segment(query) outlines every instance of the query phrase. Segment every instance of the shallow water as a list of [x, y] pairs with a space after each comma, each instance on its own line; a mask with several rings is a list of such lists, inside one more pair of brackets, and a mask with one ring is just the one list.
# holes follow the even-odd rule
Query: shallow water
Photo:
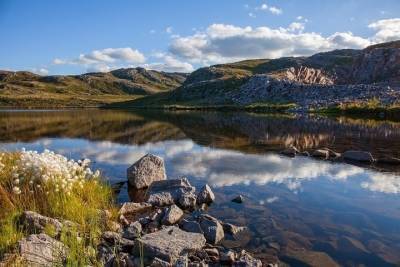
[[[350, 149], [370, 150], [376, 157], [389, 156], [400, 157], [400, 123], [357, 120], [345, 118], [328, 119], [319, 117], [256, 115], [242, 113], [156, 112], [133, 112], [94, 110], [75, 110], [71, 111], [0, 111], [0, 150], [15, 150], [23, 147], [40, 151], [46, 148], [76, 159], [86, 157], [92, 159], [94, 168], [99, 168], [113, 183], [126, 180], [126, 168], [146, 153], [158, 154], [165, 159], [168, 177], [172, 178], [187, 176], [197, 187], [208, 182], [213, 188], [218, 200], [209, 208], [209, 212], [226, 221], [250, 227], [237, 241], [224, 241], [227, 246], [243, 246], [266, 261], [277, 258], [293, 266], [313, 265], [318, 266], [332, 266], [336, 264], [348, 266], [394, 266], [400, 262], [400, 168], [395, 166], [376, 165], [372, 166], [358, 166], [303, 157], [290, 158], [279, 155], [279, 151], [291, 144], [306, 151], [326, 146], [340, 152]], [[245, 202], [239, 205], [229, 201], [239, 194], [245, 195]], [[130, 199], [125, 186], [119, 196], [119, 202]]]

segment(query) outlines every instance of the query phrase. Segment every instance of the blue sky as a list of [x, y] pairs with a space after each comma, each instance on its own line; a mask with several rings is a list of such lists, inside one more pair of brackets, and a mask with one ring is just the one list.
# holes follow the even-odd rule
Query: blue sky
[[104, 1], [100, 0], [70, 1], [41, 0], [35, 1], [11, 0], [0, 0], [0, 30], [2, 34], [0, 45], [0, 69], [17, 70], [27, 70], [42, 74], [75, 74], [90, 71], [106, 71], [117, 68], [141, 66], [152, 69], [168, 71], [191, 71], [201, 66], [234, 61], [251, 58], [274, 58], [282, 56], [301, 56], [341, 48], [361, 48], [374, 43], [400, 39], [400, 0], [337, 0], [333, 1], [301, 0], [269, 0], [265, 1], [253, 0], [241, 0], [163, 1], [159, 0], [135, 1]]

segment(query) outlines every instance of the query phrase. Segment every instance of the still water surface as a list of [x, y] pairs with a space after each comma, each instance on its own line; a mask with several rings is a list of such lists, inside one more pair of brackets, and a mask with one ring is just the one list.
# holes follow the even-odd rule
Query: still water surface
[[[350, 149], [370, 150], [375, 156], [387, 156], [400, 157], [400, 123], [370, 121], [341, 118], [330, 119], [317, 117], [256, 115], [242, 113], [150, 112], [140, 112], [93, 110], [76, 110], [72, 111], [0, 111], [0, 150], [32, 149], [41, 151], [46, 148], [76, 159], [91, 158], [94, 169], [99, 169], [112, 183], [126, 180], [126, 168], [148, 152], [165, 158], [168, 177], [175, 178], [186, 176], [196, 187], [208, 182], [213, 188], [218, 200], [208, 209], [210, 213], [228, 222], [249, 227], [249, 231], [236, 240], [225, 240], [225, 245], [233, 247], [242, 246], [266, 261], [277, 259], [293, 266], [361, 266], [395, 266], [400, 263], [400, 168], [395, 166], [362, 166], [318, 160], [306, 157], [288, 158], [277, 153], [288, 146], [293, 145], [306, 151], [326, 146], [340, 152]], [[245, 195], [246, 201], [242, 204], [236, 204], [229, 201], [239, 194]], [[119, 202], [130, 200], [125, 186], [118, 197]]]

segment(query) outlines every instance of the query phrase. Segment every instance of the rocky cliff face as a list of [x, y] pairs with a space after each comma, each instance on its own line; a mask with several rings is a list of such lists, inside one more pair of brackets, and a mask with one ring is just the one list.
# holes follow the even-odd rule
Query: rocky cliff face
[[273, 73], [272, 72], [271, 76], [279, 79], [287, 80], [304, 84], [316, 84], [329, 85], [334, 84], [334, 80], [321, 69], [316, 69], [303, 66], [297, 67], [299, 68], [292, 67], [282, 71]]
[[360, 55], [355, 60], [349, 82], [359, 84], [381, 83], [392, 84], [400, 84], [400, 41], [396, 41], [388, 43], [376, 45], [364, 49]]

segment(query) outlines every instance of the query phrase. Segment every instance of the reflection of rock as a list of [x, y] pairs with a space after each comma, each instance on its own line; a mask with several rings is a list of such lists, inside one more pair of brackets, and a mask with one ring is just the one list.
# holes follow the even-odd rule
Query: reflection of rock
[[136, 162], [130, 167], [127, 170], [127, 177], [130, 184], [134, 187], [138, 189], [146, 188], [152, 184], [152, 182], [157, 181], [165, 180], [166, 178], [165, 168], [163, 159], [154, 155], [147, 154]]
[[375, 160], [370, 152], [362, 151], [348, 150], [350, 151], [345, 151], [342, 156], [346, 160], [356, 161], [365, 162], [372, 162]]

